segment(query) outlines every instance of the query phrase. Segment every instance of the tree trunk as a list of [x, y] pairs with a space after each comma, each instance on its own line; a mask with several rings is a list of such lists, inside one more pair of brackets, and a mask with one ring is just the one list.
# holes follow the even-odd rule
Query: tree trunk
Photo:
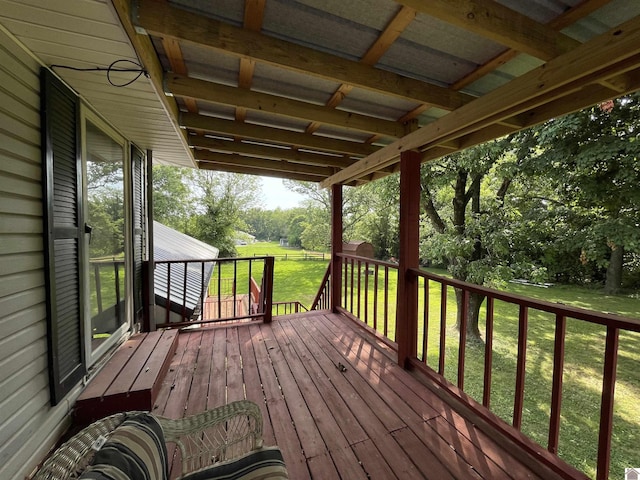
[[[466, 330], [467, 338], [467, 343], [475, 343], [482, 342], [482, 339], [479, 328], [479, 318], [481, 306], [485, 299], [485, 296], [477, 293], [470, 293], [467, 309], [467, 326]], [[456, 288], [457, 315], [456, 328], [460, 330], [462, 319], [462, 314], [464, 306], [462, 304], [463, 297], [462, 290]]]
[[621, 291], [623, 267], [624, 247], [621, 245], [615, 245], [611, 247], [611, 254], [608, 268], [607, 268], [604, 292], [608, 294], [615, 294]]

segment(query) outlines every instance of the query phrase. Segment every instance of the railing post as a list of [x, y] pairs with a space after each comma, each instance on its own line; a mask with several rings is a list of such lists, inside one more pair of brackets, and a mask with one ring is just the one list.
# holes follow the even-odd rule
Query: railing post
[[270, 323], [272, 320], [273, 294], [274, 263], [274, 257], [266, 257], [265, 262], [264, 275], [263, 279], [264, 283], [264, 323]]
[[407, 364], [408, 360], [417, 356], [418, 300], [417, 294], [418, 284], [417, 277], [408, 270], [419, 267], [419, 244], [420, 182], [420, 171], [421, 155], [414, 151], [406, 151], [401, 153], [400, 172], [400, 211], [398, 285], [397, 304], [396, 339], [398, 346], [398, 364], [404, 368]]
[[616, 375], [618, 355], [619, 337], [619, 328], [608, 325], [607, 329], [604, 362], [600, 421], [598, 445], [598, 452], [596, 476], [596, 480], [605, 480], [609, 478], [609, 472], [611, 456], [611, 438], [613, 426], [614, 397], [615, 391]]
[[341, 280], [342, 282], [341, 269], [342, 261], [338, 254], [342, 252], [342, 236], [343, 232], [342, 211], [342, 185], [336, 184], [332, 186], [331, 205], [331, 266], [330, 285], [331, 293], [330, 295], [331, 309], [336, 314], [341, 304]]

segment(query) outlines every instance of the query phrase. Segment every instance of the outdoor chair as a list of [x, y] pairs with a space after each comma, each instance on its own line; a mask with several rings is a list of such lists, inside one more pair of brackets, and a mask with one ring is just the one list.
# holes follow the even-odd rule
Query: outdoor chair
[[264, 447], [262, 439], [262, 418], [259, 406], [249, 401], [237, 401], [214, 409], [175, 420], [154, 415], [147, 412], [132, 412], [118, 413], [97, 421], [86, 427], [58, 448], [44, 463], [34, 476], [34, 480], [62, 480], [76, 478], [100, 480], [126, 478], [134, 480], [161, 479], [168, 479], [168, 455], [176, 454], [176, 461], [181, 461], [182, 471], [178, 479], [209, 480], [220, 478], [241, 479], [287, 479], [288, 475], [280, 450], [276, 447]]

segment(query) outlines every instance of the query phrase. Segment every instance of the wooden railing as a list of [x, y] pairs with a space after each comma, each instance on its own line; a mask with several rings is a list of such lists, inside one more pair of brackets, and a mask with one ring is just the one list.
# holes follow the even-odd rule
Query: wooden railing
[[287, 302], [274, 302], [272, 308], [273, 314], [277, 316], [278, 315], [284, 315], [310, 311], [305, 305], [298, 301], [289, 301]]
[[325, 272], [318, 291], [311, 306], [310, 310], [314, 310], [329, 309], [331, 300], [330, 279], [331, 264], [329, 263]]
[[[492, 427], [497, 428], [535, 457], [540, 459], [562, 476], [572, 478], [571, 470], [555, 456], [559, 451], [563, 393], [563, 375], [565, 367], [565, 347], [567, 343], [567, 321], [601, 326], [605, 339], [599, 351], [603, 358], [599, 409], [596, 476], [598, 480], [608, 479], [609, 475], [614, 409], [614, 397], [620, 333], [640, 333], [640, 321], [613, 315], [523, 297], [429, 273], [418, 269], [410, 269], [406, 272], [418, 281], [418, 307], [417, 343], [411, 351], [417, 352], [410, 364], [434, 380], [453, 397], [470, 407]], [[341, 259], [342, 295], [339, 310], [359, 319], [391, 342], [395, 340], [395, 326], [397, 265], [338, 253]], [[529, 324], [535, 313], [536, 320], [539, 312], [550, 317], [550, 327], [555, 327], [551, 350], [548, 354], [552, 371], [548, 395], [550, 400], [546, 450], [521, 434], [525, 401], [525, 381], [527, 372], [535, 368], [526, 362], [531, 328], [540, 329], [540, 324]], [[508, 415], [501, 406], [500, 418], [511, 417], [511, 428], [495, 414], [485, 414], [482, 405], [493, 412], [492, 395], [495, 349], [494, 317], [496, 301], [500, 304], [500, 312], [510, 307], [517, 311], [517, 323], [511, 327], [514, 331], [515, 369], [513, 381], [513, 404]], [[469, 299], [474, 293], [484, 297], [482, 318], [484, 343], [482, 371], [468, 371], [466, 363], [468, 352], [467, 328]], [[465, 377], [469, 380], [479, 379], [481, 393], [473, 386], [471, 393], [467, 392]], [[460, 297], [463, 305], [461, 316], [457, 316], [456, 292]], [[447, 324], [447, 319], [459, 319], [460, 327], [453, 333], [451, 320]], [[597, 348], [598, 342], [593, 342], [588, 348]], [[477, 358], [477, 344], [472, 351]], [[503, 343], [511, 338], [499, 338]]]
[[[155, 261], [155, 271], [156, 309], [160, 308], [164, 321], [157, 321], [160, 314], [156, 313], [156, 327], [180, 327], [219, 322], [255, 318], [270, 322], [272, 317], [273, 273], [274, 261], [273, 257], [250, 257], [248, 258], [220, 258], [216, 259]], [[261, 288], [256, 287], [259, 280]]]
[[341, 258], [342, 290], [341, 300], [339, 308], [343, 313], [347, 313], [359, 319], [389, 340], [395, 341], [396, 286], [397, 282], [397, 264], [345, 254], [337, 254]]

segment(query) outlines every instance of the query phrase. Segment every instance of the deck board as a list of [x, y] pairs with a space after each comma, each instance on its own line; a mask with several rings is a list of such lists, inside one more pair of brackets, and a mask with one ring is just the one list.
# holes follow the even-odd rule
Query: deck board
[[[316, 312], [278, 317], [270, 324], [255, 322], [233, 326], [229, 325], [183, 331], [180, 335], [177, 351], [156, 403], [156, 413], [174, 418], [240, 398], [250, 399], [260, 406], [264, 419], [265, 445], [278, 445], [282, 450], [291, 478], [394, 479], [501, 479], [540, 478], [462, 416], [450, 409], [447, 404], [411, 374], [398, 366], [388, 345], [363, 331], [350, 321], [338, 315]], [[177, 474], [177, 461], [171, 473], [173, 479]], [[346, 366], [346, 372], [339, 369], [338, 364]]]
[[134, 335], [121, 345], [110, 359], [95, 375], [78, 398], [74, 406], [74, 417], [77, 425], [86, 425], [92, 421], [125, 410], [149, 410], [153, 408], [162, 386], [163, 380], [173, 359], [179, 336], [177, 331], [159, 331]]

